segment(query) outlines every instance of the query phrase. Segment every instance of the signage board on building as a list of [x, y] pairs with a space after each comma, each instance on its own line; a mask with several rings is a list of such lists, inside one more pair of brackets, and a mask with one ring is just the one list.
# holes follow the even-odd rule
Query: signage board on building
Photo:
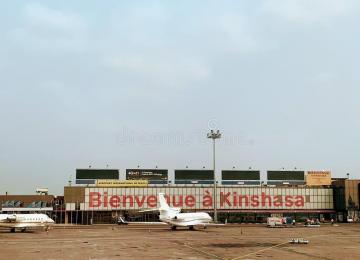
[[[213, 189], [210, 187], [163, 187], [109, 188], [90, 188], [85, 188], [85, 198], [81, 206], [86, 210], [135, 210], [159, 207], [158, 202], [158, 193], [162, 192], [166, 194], [166, 198], [171, 207], [179, 207], [191, 210], [211, 210], [213, 207]], [[217, 190], [217, 208], [221, 210], [304, 210], [327, 209], [333, 209], [333, 190], [329, 188], [280, 188], [258, 187], [233, 187], [219, 186]]]
[[183, 170], [175, 170], [175, 180], [213, 180], [214, 178], [214, 171], [212, 170], [198, 170], [187, 169]]
[[222, 173], [222, 180], [260, 180], [260, 171], [256, 170], [223, 170]]
[[306, 177], [306, 184], [309, 186], [318, 186], [327, 185], [331, 185], [331, 172], [329, 171], [308, 171]]
[[272, 181], [277, 180], [288, 181], [292, 180], [297, 181], [303, 181], [306, 179], [304, 178], [305, 174], [304, 171], [290, 171], [283, 170], [279, 171], [267, 171], [267, 180]]
[[90, 169], [76, 169], [76, 179], [78, 180], [105, 179], [119, 179], [119, 170], [117, 169], [94, 169], [88, 168]]
[[168, 170], [166, 169], [126, 169], [126, 179], [129, 180], [168, 180]]
[[96, 186], [99, 187], [147, 187], [148, 185], [148, 180], [97, 180], [96, 182]]

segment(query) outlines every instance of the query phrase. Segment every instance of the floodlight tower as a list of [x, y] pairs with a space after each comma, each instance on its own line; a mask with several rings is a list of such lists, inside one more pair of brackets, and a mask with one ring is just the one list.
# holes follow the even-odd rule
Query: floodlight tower
[[216, 159], [215, 154], [216, 156], [215, 149], [215, 140], [221, 138], [221, 134], [219, 130], [216, 131], [212, 130], [207, 134], [207, 138], [209, 138], [213, 140], [213, 172], [214, 176], [213, 191], [213, 197], [214, 217], [214, 221], [217, 222], [217, 190], [216, 173], [215, 174], [216, 167]]

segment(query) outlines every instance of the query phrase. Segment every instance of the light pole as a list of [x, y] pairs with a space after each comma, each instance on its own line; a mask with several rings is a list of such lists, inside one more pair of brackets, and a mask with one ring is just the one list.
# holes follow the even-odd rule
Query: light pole
[[219, 130], [216, 131], [212, 130], [207, 134], [207, 138], [209, 138], [213, 140], [213, 175], [214, 173], [213, 196], [214, 214], [214, 221], [217, 222], [217, 187], [215, 169], [216, 165], [215, 150], [215, 140], [221, 138], [221, 134]]

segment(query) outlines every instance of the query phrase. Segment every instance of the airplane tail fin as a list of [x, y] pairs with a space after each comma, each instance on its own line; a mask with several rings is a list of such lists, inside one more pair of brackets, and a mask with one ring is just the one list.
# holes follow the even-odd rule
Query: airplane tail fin
[[159, 196], [160, 208], [162, 210], [169, 210], [170, 208], [166, 201], [164, 194], [165, 195], [164, 193], [159, 193], [158, 196]]

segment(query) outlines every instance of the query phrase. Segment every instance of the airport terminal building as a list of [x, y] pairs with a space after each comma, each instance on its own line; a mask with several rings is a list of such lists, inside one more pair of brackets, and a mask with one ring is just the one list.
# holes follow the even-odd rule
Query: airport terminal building
[[214, 196], [214, 175], [212, 170], [191, 170], [187, 169], [175, 170], [174, 175], [174, 180], [169, 180], [167, 170], [161, 169], [126, 169], [126, 180], [119, 180], [119, 173], [115, 170], [106, 170], [106, 175], [101, 172], [105, 170], [77, 169], [76, 182], [81, 186], [64, 187], [64, 194], [65, 206], [66, 211], [65, 222], [86, 224], [97, 223], [114, 223], [119, 215], [131, 221], [157, 221], [157, 213], [138, 213], [142, 210], [154, 209], [158, 208], [157, 197], [158, 193], [165, 193], [169, 205], [173, 207], [180, 207], [185, 212], [205, 211], [213, 214], [215, 202], [219, 221], [238, 222], [264, 222], [268, 216], [291, 216], [299, 220], [310, 218], [329, 219], [337, 217], [334, 205], [334, 196], [329, 172], [309, 172], [306, 180], [304, 171], [267, 171], [267, 184], [260, 180], [260, 171], [252, 170], [222, 170], [222, 180], [217, 182], [216, 196]]
[[129, 221], [158, 221], [158, 213], [154, 211], [140, 211], [158, 208], [158, 193], [164, 193], [170, 206], [182, 208], [182, 212], [190, 212], [203, 211], [213, 214], [216, 201], [219, 222], [240, 223], [265, 222], [268, 216], [292, 217], [299, 221], [311, 218], [326, 220], [334, 219], [342, 222], [350, 219], [355, 221], [359, 220], [360, 180], [351, 180], [344, 178], [331, 179], [331, 173], [322, 171], [267, 171], [267, 181], [260, 181], [260, 172], [253, 170], [240, 171], [236, 170], [222, 170], [221, 180], [217, 181], [215, 197], [213, 171], [207, 170], [175, 170], [174, 179], [168, 178], [168, 171], [163, 169], [126, 169], [126, 179], [121, 180], [117, 169], [77, 169], [76, 174], [76, 185], [69, 185], [65, 187], [63, 196], [40, 195], [0, 195], [0, 212], [5, 213], [24, 213], [38, 212], [45, 213], [52, 217], [57, 223], [82, 224], [96, 224], [115, 223], [118, 217], [122, 216]]
[[[186, 212], [206, 211], [210, 213], [214, 211], [214, 205], [213, 186], [179, 185], [174, 186], [122, 187], [65, 187], [64, 194], [67, 214], [66, 221], [70, 223], [80, 223], [84, 224], [99, 223], [110, 223], [115, 221], [118, 216], [125, 216], [128, 220], [148, 221], [156, 221], [157, 217], [155, 213], [143, 214], [138, 212], [144, 209], [158, 209], [157, 196], [160, 192], [165, 193], [169, 206], [182, 208]], [[335, 213], [333, 199], [333, 192], [332, 188], [306, 187], [273, 187], [225, 186], [217, 186], [217, 208], [219, 221], [240, 222], [262, 222], [269, 216], [274, 215], [291, 216], [297, 218], [306, 218], [310, 217], [330, 219]]]

